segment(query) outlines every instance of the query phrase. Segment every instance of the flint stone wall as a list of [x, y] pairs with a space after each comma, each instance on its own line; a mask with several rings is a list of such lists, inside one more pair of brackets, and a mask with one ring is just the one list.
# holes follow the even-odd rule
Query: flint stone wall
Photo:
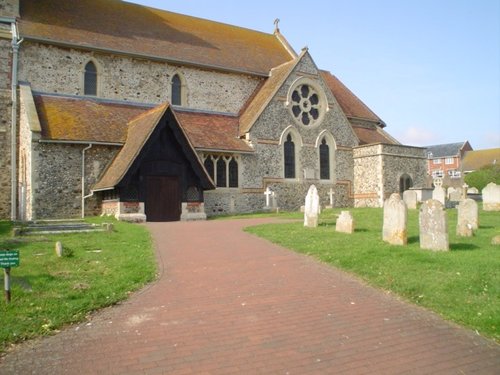
[[[82, 196], [81, 183], [82, 150], [88, 145], [76, 145], [40, 143], [34, 145], [35, 157], [37, 161], [38, 169], [35, 173], [37, 174], [37, 183], [34, 187], [33, 200], [33, 215], [35, 219], [54, 218], [75, 218], [81, 216], [81, 200]], [[90, 188], [97, 180], [118, 151], [119, 147], [109, 146], [94, 146], [85, 152], [85, 195], [90, 194]], [[85, 200], [85, 215], [97, 215], [101, 213], [101, 205], [98, 197], [95, 195]]]
[[382, 207], [383, 201], [393, 193], [399, 193], [400, 183], [400, 178], [405, 174], [409, 175], [412, 180], [414, 186], [425, 186], [426, 166], [425, 149], [416, 147], [399, 145], [377, 144], [372, 145], [365, 145], [354, 148], [354, 196], [355, 200], [354, 205], [357, 207]]
[[179, 67], [163, 62], [157, 62], [121, 56], [58, 47], [25, 41], [20, 49], [19, 72], [20, 80], [29, 82], [35, 91], [76, 95], [82, 95], [84, 67], [91, 58], [98, 68], [98, 96], [112, 99], [146, 103], [161, 103], [170, 100], [171, 79], [177, 72], [184, 78], [187, 101], [187, 107], [204, 110], [237, 113], [253, 92], [261, 80], [251, 76], [189, 68], [185, 66]]
[[[11, 93], [10, 89], [11, 71], [11, 41], [9, 40], [0, 38], [0, 219], [10, 219], [11, 171], [10, 166], [11, 152], [11, 131]], [[3, 0], [0, 4], [0, 14], [7, 9], [2, 7], [9, 7], [9, 2]]]

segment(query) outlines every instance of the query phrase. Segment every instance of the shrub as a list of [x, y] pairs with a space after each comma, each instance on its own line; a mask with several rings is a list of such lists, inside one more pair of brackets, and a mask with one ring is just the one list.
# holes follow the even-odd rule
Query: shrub
[[464, 180], [470, 187], [475, 187], [481, 191], [488, 183], [493, 182], [500, 185], [500, 165], [495, 164], [493, 165], [489, 165], [482, 168], [478, 170], [465, 175]]

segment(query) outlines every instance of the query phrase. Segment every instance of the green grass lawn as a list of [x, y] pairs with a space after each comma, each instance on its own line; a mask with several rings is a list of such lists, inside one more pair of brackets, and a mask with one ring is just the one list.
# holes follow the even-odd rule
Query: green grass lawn
[[[11, 268], [12, 296], [11, 304], [7, 304], [2, 292], [0, 298], [0, 352], [4, 351], [9, 344], [53, 332], [66, 324], [81, 321], [92, 311], [115, 303], [126, 298], [130, 292], [138, 289], [155, 277], [156, 267], [151, 239], [146, 227], [117, 221], [111, 219], [92, 218], [92, 222], [113, 222], [114, 232], [105, 232], [55, 235], [46, 235], [42, 237], [10, 237], [11, 225], [7, 222], [0, 222], [0, 249], [18, 249], [20, 253], [20, 266]], [[56, 241], [61, 241], [69, 256], [58, 258], [54, 250]], [[3, 291], [3, 269], [0, 269], [1, 287]]]
[[[419, 249], [418, 210], [409, 210], [408, 225], [408, 245], [403, 247], [390, 245], [382, 241], [382, 209], [366, 208], [364, 209], [350, 209], [355, 219], [356, 229], [354, 234], [336, 233], [335, 228], [336, 214], [340, 214], [340, 209], [326, 210], [321, 214], [318, 228], [304, 228], [302, 221], [282, 224], [269, 224], [246, 228], [247, 231], [258, 235], [290, 249], [312, 256], [322, 261], [355, 274], [373, 285], [393, 292], [414, 303], [433, 310], [445, 318], [471, 328], [488, 337], [500, 342], [500, 246], [491, 245], [491, 237], [500, 234], [500, 213], [480, 211], [480, 227], [475, 236], [471, 238], [456, 237], [455, 232], [457, 214], [455, 209], [447, 210], [449, 231], [450, 252], [435, 252]], [[297, 213], [290, 216], [297, 219]]]

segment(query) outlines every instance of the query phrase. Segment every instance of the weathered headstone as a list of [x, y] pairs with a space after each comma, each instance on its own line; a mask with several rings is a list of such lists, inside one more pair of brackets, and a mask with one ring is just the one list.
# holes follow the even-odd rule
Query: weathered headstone
[[407, 207], [405, 203], [401, 198], [399, 194], [393, 193], [384, 203], [383, 228], [383, 241], [387, 242], [394, 245], [407, 245]]
[[500, 211], [500, 185], [496, 185], [495, 183], [491, 182], [482, 190], [483, 210], [488, 211]]
[[318, 216], [320, 211], [319, 208], [319, 197], [317, 189], [315, 185], [310, 185], [309, 189], [305, 199], [304, 222], [304, 226], [309, 227], [318, 227]]
[[329, 208], [333, 208], [334, 204], [334, 197], [335, 193], [333, 189], [331, 187], [328, 194], [329, 198]]
[[469, 186], [465, 183], [462, 186], [462, 200], [467, 198], [467, 195]]
[[462, 200], [462, 194], [461, 189], [454, 189], [454, 190], [450, 192], [449, 196], [449, 200], [452, 202], [460, 202], [458, 201]]
[[467, 189], [467, 193], [470, 194], [468, 193], [473, 194], [479, 194], [479, 190], [475, 187], [471, 187]]
[[457, 208], [458, 212], [456, 232], [457, 236], [469, 237], [473, 235], [474, 231], [478, 229], [478, 206], [476, 202], [472, 199], [466, 199], [461, 201]]
[[337, 219], [336, 222], [336, 231], [338, 232], [349, 233], [353, 233], [354, 231], [355, 223], [354, 225], [354, 220], [351, 213], [348, 211], [341, 211], [341, 213]]
[[436, 200], [432, 199], [423, 203], [420, 208], [419, 219], [420, 241], [420, 248], [436, 251], [449, 251], [448, 229], [446, 212], [442, 203]]
[[432, 193], [432, 199], [441, 202], [444, 206], [446, 202], [446, 192], [442, 185], [443, 182], [441, 178], [436, 178], [435, 177], [434, 182], [435, 187]]
[[408, 209], [416, 209], [417, 207], [417, 193], [413, 190], [407, 190], [403, 192], [403, 200], [406, 205]]
[[62, 257], [64, 255], [62, 243], [59, 241], [58, 240], [55, 244], [55, 250], [56, 254], [58, 257]]

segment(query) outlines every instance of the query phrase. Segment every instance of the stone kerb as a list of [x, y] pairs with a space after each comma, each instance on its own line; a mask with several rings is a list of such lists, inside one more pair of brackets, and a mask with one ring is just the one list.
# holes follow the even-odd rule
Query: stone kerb
[[384, 203], [383, 226], [383, 241], [387, 242], [394, 245], [407, 245], [407, 207], [405, 203], [397, 193], [393, 193]]
[[488, 211], [500, 211], [500, 185], [494, 184], [496, 183], [491, 182], [482, 190], [483, 206], [483, 210]]
[[456, 232], [457, 236], [468, 237], [472, 236], [475, 230], [477, 230], [479, 226], [478, 213], [478, 206], [476, 202], [472, 199], [466, 199], [461, 201], [457, 207], [458, 214]]
[[339, 232], [352, 234], [354, 231], [355, 223], [354, 225], [354, 220], [351, 213], [348, 211], [341, 211], [341, 213], [337, 219], [336, 222], [336, 231]]
[[315, 185], [310, 185], [309, 189], [305, 199], [304, 216], [304, 227], [318, 227], [318, 218], [320, 210], [319, 201], [319, 197], [317, 189]]
[[403, 200], [406, 205], [408, 209], [416, 209], [417, 207], [417, 192], [416, 192], [412, 190], [407, 190], [403, 192]]
[[420, 241], [420, 248], [436, 251], [449, 251], [448, 226], [446, 212], [442, 203], [436, 200], [431, 199], [423, 203], [420, 208], [419, 219]]

